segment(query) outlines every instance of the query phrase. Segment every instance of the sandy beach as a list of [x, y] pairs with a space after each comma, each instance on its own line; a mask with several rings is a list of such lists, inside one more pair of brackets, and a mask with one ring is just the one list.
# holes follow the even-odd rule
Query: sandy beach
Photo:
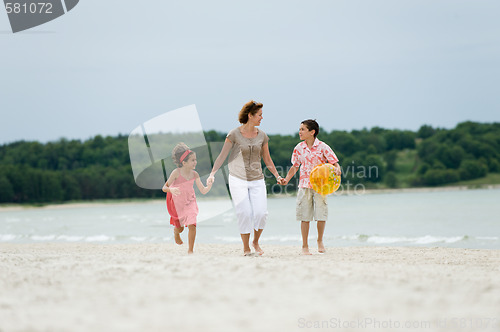
[[240, 245], [196, 245], [195, 255], [187, 255], [185, 245], [162, 244], [108, 245], [47, 243], [43, 244], [0, 244], [0, 331], [306, 331], [328, 330], [345, 331], [377, 330], [476, 331], [499, 331], [500, 324], [500, 251], [442, 248], [404, 248], [362, 247], [328, 248], [327, 254], [299, 255], [300, 248], [283, 246], [264, 246], [265, 256], [242, 257]]

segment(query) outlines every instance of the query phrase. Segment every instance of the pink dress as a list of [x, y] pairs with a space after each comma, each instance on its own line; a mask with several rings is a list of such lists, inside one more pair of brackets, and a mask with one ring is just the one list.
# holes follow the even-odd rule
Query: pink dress
[[176, 227], [191, 225], [196, 225], [196, 219], [199, 211], [196, 200], [196, 196], [194, 190], [194, 185], [195, 177], [189, 180], [185, 179], [180, 173], [179, 175], [170, 186], [179, 188], [180, 192], [179, 196], [175, 196], [170, 193], [167, 193], [167, 207], [171, 217], [170, 223]]

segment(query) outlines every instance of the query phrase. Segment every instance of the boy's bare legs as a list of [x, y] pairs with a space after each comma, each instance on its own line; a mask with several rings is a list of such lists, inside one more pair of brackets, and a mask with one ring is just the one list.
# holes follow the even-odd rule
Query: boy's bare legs
[[308, 243], [309, 225], [309, 221], [302, 221], [301, 224], [301, 231], [303, 243], [302, 250], [302, 254], [307, 255], [311, 255], [310, 251], [309, 253]]
[[189, 232], [188, 235], [188, 241], [189, 245], [188, 254], [192, 254], [194, 249], [194, 245], [196, 234], [196, 225], [188, 225]]
[[260, 255], [263, 255], [264, 253], [264, 252], [260, 247], [258, 242], [263, 230], [264, 229], [260, 229], [257, 231], [254, 230], [254, 239], [252, 245], [257, 253]]
[[326, 250], [325, 249], [323, 242], [323, 236], [325, 228], [326, 222], [324, 221], [317, 221], [318, 241], [317, 239], [318, 245], [318, 252], [321, 253], [325, 253]]
[[179, 245], [183, 244], [183, 242], [180, 236], [180, 233], [182, 233], [184, 229], [184, 227], [175, 227], [174, 230], [174, 236], [175, 242]]
[[246, 256], [250, 254], [251, 254], [251, 250], [249, 245], [250, 233], [246, 233], [248, 234], [241, 234], [240, 233], [244, 248], [244, 255]]

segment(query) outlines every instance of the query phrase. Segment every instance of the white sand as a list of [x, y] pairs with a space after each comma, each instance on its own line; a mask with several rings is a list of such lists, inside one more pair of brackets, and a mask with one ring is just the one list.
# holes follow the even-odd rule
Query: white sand
[[265, 255], [261, 257], [242, 257], [240, 245], [217, 245], [197, 244], [194, 256], [185, 255], [186, 245], [160, 244], [116, 245], [61, 244], [0, 244], [0, 331], [319, 331], [422, 330], [431, 331], [500, 331], [500, 251], [439, 248], [390, 248], [370, 247], [330, 248], [325, 255], [300, 256], [298, 247], [264, 246]]

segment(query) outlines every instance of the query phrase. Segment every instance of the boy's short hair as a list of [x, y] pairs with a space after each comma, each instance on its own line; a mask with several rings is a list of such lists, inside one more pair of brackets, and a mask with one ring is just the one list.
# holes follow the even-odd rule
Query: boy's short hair
[[315, 119], [309, 119], [301, 122], [301, 124], [304, 124], [311, 132], [311, 130], [315, 130], [315, 132], [314, 137], [316, 138], [319, 133], [319, 125]]

